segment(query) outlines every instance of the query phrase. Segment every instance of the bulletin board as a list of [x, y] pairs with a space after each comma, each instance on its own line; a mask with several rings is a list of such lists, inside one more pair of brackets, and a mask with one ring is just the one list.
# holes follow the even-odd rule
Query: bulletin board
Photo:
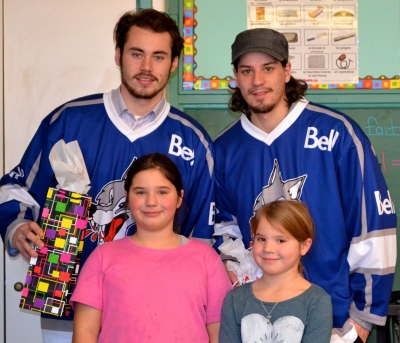
[[[182, 68], [182, 90], [187, 91], [198, 91], [221, 90], [236, 86], [230, 62], [231, 45], [237, 34], [247, 28], [247, 2], [243, 0], [220, 0], [216, 1], [204, 0], [183, 0], [183, 33], [185, 41]], [[375, 0], [363, 0], [358, 2], [359, 44], [359, 82], [354, 84], [321, 84], [317, 85], [309, 84], [309, 89], [323, 90], [334, 89], [359, 90], [400, 90], [400, 0], [385, 0], [385, 6]]]

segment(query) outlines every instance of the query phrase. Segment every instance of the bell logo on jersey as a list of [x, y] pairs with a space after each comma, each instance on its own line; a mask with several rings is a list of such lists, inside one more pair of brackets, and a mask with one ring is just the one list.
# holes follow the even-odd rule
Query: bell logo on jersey
[[320, 138], [317, 137], [318, 133], [318, 132], [317, 128], [313, 127], [308, 127], [305, 143], [304, 147], [312, 149], [318, 146], [319, 149], [324, 151], [326, 150], [331, 151], [340, 133], [331, 129], [329, 137], [325, 136], [321, 136]]
[[190, 163], [190, 165], [194, 165], [194, 151], [190, 149], [187, 147], [182, 147], [182, 139], [179, 135], [172, 134], [171, 139], [169, 150], [168, 153], [177, 156], [181, 156], [184, 160], [188, 161], [192, 161]]
[[395, 209], [391, 199], [389, 191], [387, 191], [388, 198], [383, 200], [379, 191], [375, 191], [374, 193], [377, 205], [379, 215], [388, 214], [393, 214], [395, 213]]

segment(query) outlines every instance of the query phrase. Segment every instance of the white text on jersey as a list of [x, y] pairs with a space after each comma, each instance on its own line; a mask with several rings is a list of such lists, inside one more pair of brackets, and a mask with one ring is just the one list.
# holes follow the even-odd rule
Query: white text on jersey
[[209, 219], [208, 224], [210, 225], [214, 225], [215, 223], [215, 213], [216, 209], [215, 206], [215, 202], [211, 202], [210, 204], [209, 215]]
[[9, 176], [12, 178], [18, 179], [20, 177], [24, 177], [24, 171], [19, 167], [18, 166], [18, 170], [17, 172], [15, 171], [10, 172]]
[[393, 214], [395, 213], [395, 209], [391, 199], [389, 191], [387, 191], [388, 198], [383, 200], [382, 202], [381, 198], [382, 198], [380, 193], [379, 191], [375, 191], [374, 193], [378, 209], [379, 216], [380, 215], [384, 214], [382, 213], [389, 214]]
[[318, 129], [314, 127], [308, 127], [305, 143], [304, 147], [312, 149], [318, 146], [319, 149], [324, 151], [326, 150], [331, 151], [340, 133], [331, 129], [329, 137], [325, 136], [321, 136], [320, 138], [317, 137], [318, 133]]
[[[175, 155], [176, 156], [180, 156], [185, 160], [189, 161], [194, 159], [194, 151], [190, 149], [187, 147], [182, 147], [182, 139], [179, 135], [172, 134], [171, 139], [169, 150], [169, 154]], [[192, 160], [191, 165], [194, 164]]]

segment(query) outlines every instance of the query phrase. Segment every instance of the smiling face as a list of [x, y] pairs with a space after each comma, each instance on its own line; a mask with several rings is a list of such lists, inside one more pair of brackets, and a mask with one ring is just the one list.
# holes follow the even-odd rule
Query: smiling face
[[163, 95], [163, 91], [168, 81], [170, 73], [176, 69], [178, 64], [178, 57], [172, 59], [171, 52], [171, 44], [172, 40], [169, 32], [158, 33], [135, 26], [133, 26], [128, 33], [125, 45], [122, 54], [119, 48], [116, 49], [115, 60], [121, 71], [121, 92], [126, 102], [129, 95], [132, 99], [140, 99], [151, 100], [154, 106], [160, 101]]
[[181, 206], [183, 193], [179, 195], [174, 185], [157, 169], [150, 169], [139, 172], [134, 176], [127, 195], [128, 206], [132, 215], [136, 222], [138, 232], [141, 230], [152, 231], [173, 230], [174, 217], [177, 209]]
[[244, 99], [247, 103], [251, 114], [265, 114], [274, 111], [283, 111], [286, 116], [288, 105], [286, 101], [285, 84], [290, 80], [291, 72], [291, 66], [288, 62], [284, 68], [280, 62], [270, 55], [260, 52], [249, 52], [240, 57], [237, 68], [234, 72], [237, 83], [237, 87], [239, 88]]
[[266, 218], [260, 218], [254, 238], [252, 251], [256, 263], [263, 271], [267, 275], [289, 275], [298, 273], [298, 267], [301, 256], [304, 256], [310, 248], [312, 240], [309, 238], [302, 242], [297, 241], [289, 232], [280, 228], [276, 229], [270, 224]]

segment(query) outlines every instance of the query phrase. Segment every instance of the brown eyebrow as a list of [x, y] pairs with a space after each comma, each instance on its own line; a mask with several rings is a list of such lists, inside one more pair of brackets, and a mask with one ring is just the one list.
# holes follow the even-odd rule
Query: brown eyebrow
[[[134, 190], [136, 190], [146, 189], [146, 187], [138, 186], [136, 187], [131, 188]], [[173, 188], [166, 186], [159, 186], [161, 187], [157, 187], [157, 189], [167, 189], [169, 190]]]
[[[139, 52], [143, 53], [146, 52], [142, 49], [134, 47], [132, 47], [127, 50], [134, 52]], [[155, 51], [151, 54], [156, 55], [154, 54], [159, 55], [168, 55], [168, 53], [164, 51], [160, 50], [161, 51]]]
[[[263, 67], [268, 66], [272, 64], [276, 64], [277, 63], [276, 61], [273, 61], [265, 63], [262, 65]], [[242, 65], [240, 65], [239, 64], [238, 69], [243, 68], [252, 68], [252, 66]]]

